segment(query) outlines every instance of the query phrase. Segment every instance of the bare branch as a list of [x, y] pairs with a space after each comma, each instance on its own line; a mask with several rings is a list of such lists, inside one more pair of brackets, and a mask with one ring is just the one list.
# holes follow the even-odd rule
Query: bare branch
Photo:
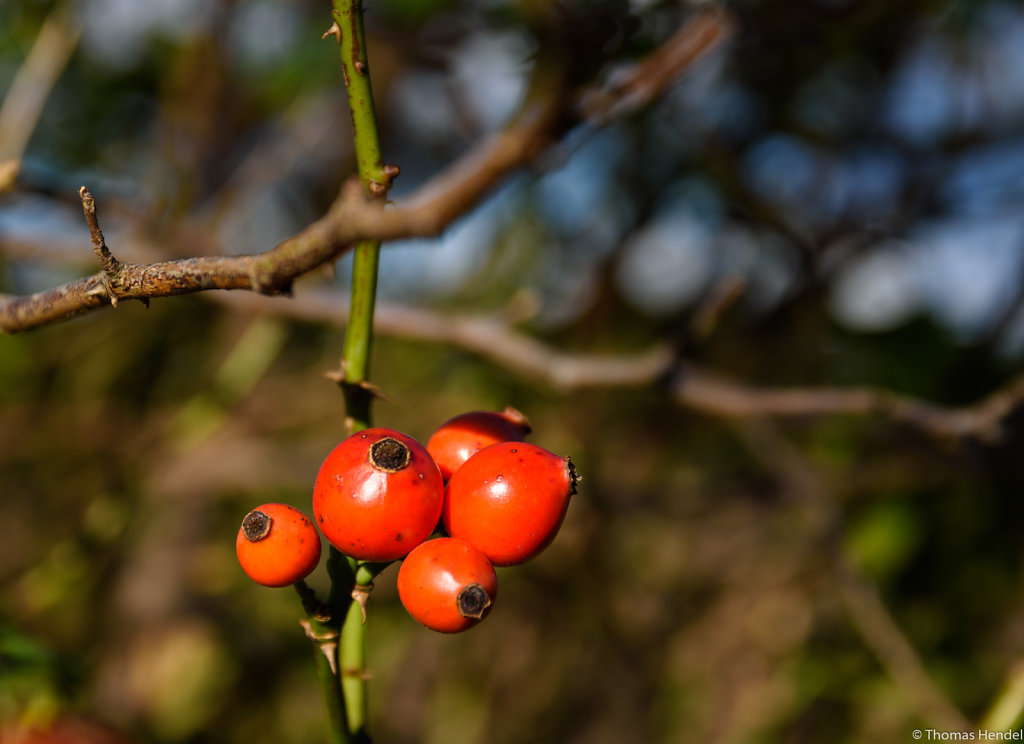
[[[475, 353], [519, 374], [538, 378], [557, 388], [564, 390], [595, 386], [607, 387], [649, 384], [670, 367], [673, 355], [669, 347], [659, 345], [634, 355], [569, 354], [552, 348], [532, 337], [509, 327], [505, 318], [495, 315], [454, 315], [378, 301], [375, 310], [375, 333], [450, 345]], [[348, 301], [337, 293], [309, 292], [286, 303], [271, 303], [257, 296], [237, 294], [211, 297], [229, 306], [249, 311], [274, 313], [310, 322], [342, 323], [347, 319]]]
[[746, 282], [738, 276], [730, 275], [719, 282], [697, 307], [692, 320], [687, 331], [687, 337], [691, 343], [701, 344], [709, 340], [719, 328], [724, 318], [744, 293], [746, 289]]
[[869, 387], [813, 387], [761, 388], [750, 386], [710, 373], [687, 363], [682, 367], [671, 387], [676, 401], [684, 406], [710, 414], [729, 417], [794, 417], [836, 414], [855, 415], [881, 415], [941, 438], [957, 439], [972, 436], [988, 442], [1001, 438], [1003, 420], [1024, 403], [1024, 374], [1019, 375], [991, 394], [972, 405], [961, 407], [949, 407], [896, 393], [886, 389]]
[[50, 12], [24, 62], [16, 73], [0, 106], [0, 195], [15, 189], [21, 166], [21, 160], [52, 88], [71, 57], [81, 35], [81, 27], [70, 10], [68, 3], [60, 3]]
[[23, 155], [50, 92], [68, 62], [81, 34], [81, 28], [68, 4], [63, 2], [56, 6], [46, 19], [24, 62], [17, 72], [0, 107], [0, 158], [18, 160]]
[[13, 190], [17, 182], [18, 176], [21, 169], [21, 161], [14, 158], [0, 161], [0, 195]]
[[950, 701], [931, 678], [917, 652], [898, 626], [878, 594], [876, 587], [847, 561], [839, 560], [839, 590], [850, 617], [861, 636], [890, 677], [908, 696], [911, 702], [923, 718], [944, 731], [968, 731], [972, 729], [970, 722]]
[[847, 556], [840, 541], [835, 539], [841, 520], [841, 514], [822, 477], [782, 433], [768, 421], [746, 421], [735, 425], [735, 432], [756, 460], [781, 483], [807, 513], [803, 521], [817, 537], [811, 543], [817, 551], [823, 541], [833, 556], [831, 567], [835, 586], [852, 624], [889, 677], [922, 719], [945, 731], [969, 731], [971, 724], [929, 674], [923, 661], [884, 603], [875, 585]]
[[[120, 299], [147, 299], [215, 289], [245, 289], [267, 294], [287, 294], [298, 277], [336, 259], [350, 245], [362, 240], [386, 240], [437, 235], [456, 218], [476, 206], [496, 183], [515, 170], [529, 164], [573, 123], [566, 109], [567, 96], [558, 70], [536, 69], [537, 92], [508, 127], [483, 142], [397, 207], [388, 208], [367, 198], [361, 188], [346, 186], [328, 213], [295, 236], [264, 253], [187, 259], [146, 265], [121, 264], [115, 275], [99, 274], [57, 288], [22, 297], [0, 296], [0, 329], [11, 334], [86, 313], [106, 304], [101, 286]], [[703, 52], [713, 47], [727, 34], [726, 24], [719, 35], [708, 34], [704, 13], [686, 27], [700, 31], [695, 45]], [[664, 87], [687, 66], [673, 62], [673, 74], [659, 81]], [[650, 58], [637, 64], [652, 64]], [[678, 45], [678, 34], [670, 43]]]
[[[665, 384], [675, 403], [687, 409], [722, 418], [787, 418], [832, 415], [878, 415], [911, 427], [939, 439], [955, 441], [972, 437], [985, 441], [996, 441], [1002, 436], [1004, 420], [1024, 404], [1024, 372], [972, 405], [951, 407], [873, 387], [801, 387], [767, 388], [748, 385], [689, 362], [679, 362], [670, 346], [659, 344], [637, 353], [593, 354], [559, 350], [510, 326], [505, 318], [493, 315], [456, 315], [380, 302], [377, 307], [375, 330], [380, 333], [451, 345], [479, 355], [517, 373], [564, 390], [592, 387], [640, 386]], [[287, 303], [269, 303], [254, 295], [214, 296], [219, 301], [251, 311], [276, 313], [307, 321], [341, 323], [347, 318], [348, 301], [333, 292], [307, 292]]]
[[584, 95], [582, 103], [586, 119], [596, 123], [602, 123], [647, 106], [685, 70], [733, 33], [733, 20], [724, 9], [709, 7], [695, 17], [646, 58], [619, 74], [608, 89], [594, 91]]
[[90, 233], [93, 248], [106, 274], [114, 274], [118, 271], [119, 262], [113, 257], [108, 248], [99, 225], [96, 213], [95, 201], [92, 195], [84, 185], [79, 191], [79, 195], [82, 202], [84, 213]]

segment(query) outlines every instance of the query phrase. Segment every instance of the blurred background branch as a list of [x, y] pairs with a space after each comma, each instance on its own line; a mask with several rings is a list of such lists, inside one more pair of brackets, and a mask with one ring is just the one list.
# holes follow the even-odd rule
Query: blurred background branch
[[[670, 345], [658, 344], [638, 353], [593, 354], [564, 351], [515, 328], [501, 313], [474, 315], [446, 313], [382, 302], [376, 312], [376, 332], [422, 342], [440, 343], [477, 354], [499, 366], [530, 379], [541, 380], [561, 392], [582, 388], [641, 387], [664, 388], [676, 403], [686, 409], [724, 418], [772, 417], [785, 418], [844, 415], [881, 417], [920, 431], [944, 443], [970, 438], [991, 442], [1001, 439], [1004, 421], [1024, 405], [1024, 375], [1017, 376], [970, 405], [950, 407], [899, 394], [885, 388], [796, 386], [783, 388], [768, 388], [744, 384], [691, 361], [679, 360]], [[233, 295], [216, 297], [218, 301], [236, 309], [320, 323], [343, 324], [347, 318], [348, 302], [333, 292], [315, 291], [302, 293], [281, 304], [254, 296]]]
[[67, 3], [60, 2], [53, 8], [43, 24], [28, 54], [0, 102], [0, 195], [15, 188], [21, 160], [50, 92], [70, 59], [81, 35], [81, 27]]
[[[0, 329], [8, 333], [27, 330], [88, 312], [119, 299], [143, 300], [215, 289], [247, 289], [268, 294], [289, 293], [293, 280], [333, 260], [358, 241], [432, 236], [441, 232], [456, 218], [474, 207], [503, 177], [533, 161], [569, 124], [560, 72], [541, 65], [534, 71], [535, 91], [508, 127], [483, 143], [429, 183], [405, 205], [385, 210], [357, 189], [346, 188], [327, 215], [269, 251], [250, 255], [183, 259], [152, 265], [126, 265], [115, 278], [100, 274], [25, 297], [0, 296]], [[644, 61], [632, 78], [646, 80], [644, 96], [637, 100], [632, 85], [621, 85], [608, 93], [608, 98], [633, 96], [619, 113], [634, 109], [638, 103], [647, 102], [701, 56], [728, 36], [727, 15], [718, 10], [700, 14], [667, 43], [669, 48]], [[73, 48], [72, 42], [54, 64], [37, 71], [31, 56], [26, 63], [28, 83], [7, 95], [18, 94], [24, 89], [39, 93], [40, 84], [52, 83]], [[31, 130], [24, 115], [11, 114], [11, 136], [23, 136], [13, 144], [23, 147]], [[9, 109], [37, 115], [46, 95], [27, 102], [15, 100]], [[50, 46], [54, 37], [66, 40], [70, 32], [54, 23], [39, 36]], [[52, 60], [54, 55], [43, 49], [43, 59]], [[606, 102], [603, 107], [610, 112], [613, 103]], [[100, 286], [109, 290], [105, 298]]]
[[[521, 571], [502, 575], [501, 597], [487, 623], [458, 639], [430, 636], [405, 617], [386, 571], [374, 592], [372, 728], [381, 744], [906, 741], [914, 729], [1019, 726], [1024, 629], [1022, 362], [1024, 358], [1024, 77], [1024, 10], [1005, 1], [897, 3], [758, 0], [729, 7], [656, 0], [375, 0], [367, 5], [367, 45], [386, 161], [402, 167], [385, 209], [342, 180], [357, 169], [334, 43], [319, 40], [330, 19], [323, 0], [85, 0], [69, 5], [73, 47], [45, 58], [56, 72], [29, 91], [42, 104], [0, 180], [16, 186], [0, 195], [0, 281], [6, 306], [68, 286], [108, 305], [76, 190], [88, 183], [109, 250], [134, 293], [193, 291], [207, 280], [250, 290], [183, 296], [0, 337], [0, 523], [18, 526], [0, 540], [0, 736], [37, 726], [161, 744], [305, 743], [321, 738], [322, 711], [293, 595], [253, 591], [232, 556], [231, 539], [252, 503], [280, 501], [307, 508], [315, 469], [343, 431], [342, 397], [322, 372], [336, 367], [352, 267], [347, 240], [383, 238], [373, 379], [387, 396], [375, 404], [376, 421], [422, 439], [456, 412], [513, 405], [530, 416], [538, 445], [570, 454], [585, 478], [556, 544]], [[0, 96], [16, 101], [16, 82], [62, 4], [47, 0], [0, 1]], [[51, 319], [81, 307], [80, 294]]]

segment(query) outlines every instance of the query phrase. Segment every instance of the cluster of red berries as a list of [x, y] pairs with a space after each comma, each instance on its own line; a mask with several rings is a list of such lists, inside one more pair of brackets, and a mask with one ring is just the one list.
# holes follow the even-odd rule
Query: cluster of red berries
[[[425, 447], [409, 436], [390, 429], [372, 428], [355, 433], [336, 446], [321, 465], [313, 489], [313, 514], [323, 536], [340, 552], [362, 562], [381, 563], [403, 560], [396, 580], [400, 599], [409, 613], [426, 627], [449, 634], [470, 628], [488, 613], [497, 593], [495, 566], [519, 565], [538, 555], [553, 539], [565, 516], [571, 495], [576, 492], [577, 475], [570, 460], [522, 440], [531, 430], [525, 416], [510, 407], [503, 412], [475, 411], [451, 418], [433, 433]], [[247, 514], [235, 540], [239, 561], [251, 579], [268, 586], [285, 586], [303, 580], [320, 562], [320, 537], [312, 521], [298, 510], [283, 504], [266, 504]]]

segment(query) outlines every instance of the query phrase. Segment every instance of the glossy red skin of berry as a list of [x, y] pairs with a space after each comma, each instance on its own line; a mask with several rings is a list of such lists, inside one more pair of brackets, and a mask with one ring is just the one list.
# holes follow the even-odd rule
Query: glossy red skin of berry
[[524, 415], [514, 408], [508, 407], [504, 412], [474, 411], [458, 415], [441, 425], [431, 436], [426, 446], [438, 466], [445, 481], [470, 457], [481, 449], [496, 443], [511, 441], [522, 441], [531, 430], [530, 424]]
[[[397, 580], [397, 587], [401, 601], [411, 616], [428, 628], [443, 633], [457, 633], [474, 626], [489, 612], [497, 593], [497, 577], [493, 565], [483, 553], [465, 541], [451, 538], [436, 538], [422, 543], [409, 554], [402, 563]], [[479, 602], [467, 610], [466, 605], [460, 612], [460, 596], [463, 591], [473, 592], [482, 589], [486, 594], [486, 604], [482, 606]]]
[[[236, 536], [236, 552], [240, 565], [251, 579], [264, 586], [279, 587], [291, 585], [308, 576], [318, 564], [321, 554], [320, 536], [311, 520], [299, 510], [287, 504], [269, 503], [258, 507], [247, 515]], [[260, 512], [269, 519], [269, 527], [263, 536], [253, 539], [252, 518]], [[267, 526], [264, 520], [261, 525]]]
[[564, 519], [571, 497], [575, 493], [576, 473], [568, 457], [558, 456], [536, 445], [522, 442], [508, 442], [492, 445], [476, 453], [455, 472], [448, 483], [442, 517], [443, 525], [450, 536], [466, 540], [484, 552], [497, 567], [524, 563], [539, 554], [554, 538]]
[[[426, 449], [413, 438], [391, 429], [371, 428], [356, 433], [340, 443], [330, 452], [320, 468], [314, 485], [313, 508], [315, 520], [328, 541], [341, 552], [360, 561], [386, 562], [402, 558], [430, 535], [437, 526], [443, 502], [443, 482], [439, 471]], [[371, 447], [385, 439], [397, 440], [409, 450], [408, 463], [394, 472], [378, 469], [370, 461]]]

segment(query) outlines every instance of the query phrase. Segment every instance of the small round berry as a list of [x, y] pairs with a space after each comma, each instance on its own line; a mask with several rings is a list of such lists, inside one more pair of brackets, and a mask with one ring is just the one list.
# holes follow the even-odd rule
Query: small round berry
[[438, 466], [445, 481], [471, 456], [483, 448], [496, 443], [508, 441], [522, 441], [532, 430], [526, 417], [515, 408], [507, 407], [503, 412], [479, 411], [467, 412], [454, 417], [443, 424], [433, 433], [427, 443], [427, 448]]
[[426, 627], [442, 633], [456, 633], [472, 627], [487, 615], [497, 595], [497, 577], [493, 565], [482, 552], [467, 542], [451, 538], [436, 538], [422, 543], [407, 556], [400, 567], [397, 584], [400, 599], [410, 615]]
[[320, 536], [311, 520], [295, 508], [285, 504], [269, 502], [248, 513], [240, 526], [236, 539], [236, 551], [240, 565], [250, 578], [260, 584], [272, 587], [288, 586], [297, 582], [309, 575], [318, 564], [321, 553]]
[[315, 519], [327, 540], [341, 552], [358, 560], [386, 562], [401, 558], [426, 539], [437, 526], [443, 502], [443, 482], [437, 467], [425, 448], [411, 437], [391, 429], [370, 428], [350, 436], [335, 447], [322, 464], [315, 481], [313, 493], [313, 510]]
[[536, 556], [553, 540], [563, 521], [572, 495], [576, 493], [577, 474], [569, 458], [558, 456], [536, 445], [520, 442], [506, 442], [489, 446], [472, 456], [453, 475], [448, 483], [442, 517], [443, 524], [449, 536], [463, 539], [477, 547], [497, 566], [508, 566], [523, 563]]

